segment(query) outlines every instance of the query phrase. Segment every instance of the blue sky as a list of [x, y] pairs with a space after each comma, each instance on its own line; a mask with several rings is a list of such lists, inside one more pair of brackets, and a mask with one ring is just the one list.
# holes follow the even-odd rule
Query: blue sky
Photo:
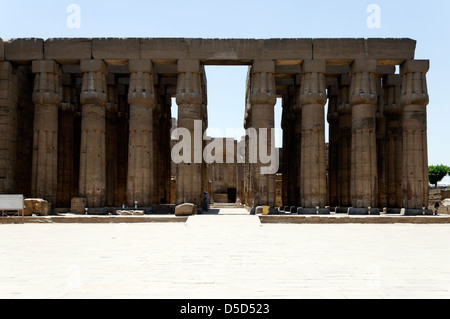
[[[450, 72], [450, 18], [450, 2], [434, 0], [423, 1], [347, 0], [327, 0], [305, 1], [281, 0], [274, 1], [260, 0], [230, 0], [226, 1], [202, 0], [143, 1], [139, 0], [117, 1], [54, 0], [28, 1], [21, 0], [9, 1], [1, 0], [0, 23], [0, 37], [4, 39], [26, 37], [50, 38], [55, 37], [191, 37], [214, 38], [310, 38], [359, 37], [408, 37], [417, 40], [416, 59], [431, 59], [431, 69], [428, 75], [430, 98], [428, 122], [429, 126], [429, 164], [450, 164], [450, 149], [448, 140], [450, 121], [450, 106], [448, 102], [450, 87], [447, 83]], [[239, 128], [242, 124], [246, 68], [207, 68], [210, 114], [210, 125], [224, 131], [226, 127]], [[68, 28], [66, 22], [69, 15], [66, 10], [70, 4], [77, 4], [81, 9], [81, 29]], [[366, 22], [370, 14], [366, 11], [370, 4], [377, 4], [381, 10], [381, 28], [369, 28]], [[276, 116], [280, 118], [280, 106]]]

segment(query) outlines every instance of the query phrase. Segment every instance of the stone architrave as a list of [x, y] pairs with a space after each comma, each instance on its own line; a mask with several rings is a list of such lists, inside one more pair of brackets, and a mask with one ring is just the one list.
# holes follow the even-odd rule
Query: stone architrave
[[79, 189], [80, 197], [86, 197], [88, 207], [102, 207], [105, 203], [106, 181], [106, 140], [105, 136], [106, 128], [106, 121], [105, 123], [107, 98], [106, 65], [102, 60], [82, 60], [80, 67], [83, 77], [82, 90], [80, 100], [82, 107], [81, 136], [80, 167]]
[[57, 191], [58, 157], [58, 109], [61, 102], [61, 87], [60, 83], [61, 69], [59, 65], [54, 61], [48, 60], [34, 60], [32, 66], [32, 70], [35, 75], [35, 81], [33, 93], [33, 103], [35, 104], [34, 119], [34, 130], [31, 192], [33, 197], [44, 199], [52, 203], [56, 202]]
[[302, 127], [301, 150], [301, 203], [303, 208], [325, 207], [327, 203], [327, 184], [325, 155], [326, 151], [325, 138], [325, 128], [324, 109], [327, 99], [325, 78], [326, 68], [326, 60], [305, 60], [302, 67], [302, 82], [300, 96], [300, 102], [302, 110]]
[[[177, 197], [176, 204], [192, 203], [200, 207], [202, 206], [203, 192], [202, 186], [203, 180], [202, 154], [203, 138], [203, 123], [202, 126], [202, 136], [199, 137], [195, 135], [195, 127], [196, 123], [203, 122], [203, 109], [202, 72], [199, 60], [180, 60], [178, 63], [178, 78], [176, 98], [178, 107], [178, 128], [186, 129], [189, 131], [191, 139], [191, 146], [190, 163], [181, 163], [177, 165]], [[202, 139], [199, 142], [198, 138]]]
[[351, 187], [352, 207], [357, 208], [377, 207], [378, 190], [376, 131], [377, 89], [377, 81], [375, 77], [377, 62], [372, 60], [355, 60], [351, 66], [351, 89], [350, 100], [352, 107], [352, 127], [351, 170]]
[[404, 63], [401, 67], [402, 82], [401, 103], [403, 110], [402, 124], [403, 130], [403, 193], [404, 197], [403, 204], [406, 209], [420, 209], [428, 207], [428, 199], [429, 195], [428, 186], [429, 181], [428, 172], [427, 141], [427, 106], [429, 102], [426, 75], [429, 69], [429, 61], [425, 60], [412, 60]]
[[127, 193], [128, 205], [133, 206], [136, 200], [140, 206], [148, 206], [152, 205], [153, 190], [155, 186], [154, 161], [155, 154], [153, 145], [154, 141], [153, 134], [153, 109], [155, 105], [155, 96], [153, 78], [153, 66], [151, 60], [131, 60], [129, 66], [131, 74], [129, 91], [128, 96], [128, 101], [130, 105], [129, 142], [128, 174]]
[[[251, 71], [249, 102], [251, 106], [251, 128], [256, 130], [257, 140], [257, 147], [250, 147], [250, 149], [258, 150], [258, 159], [257, 163], [251, 164], [252, 178], [252, 188], [254, 192], [254, 206], [268, 205], [274, 208], [276, 196], [276, 189], [275, 174], [262, 174], [262, 169], [265, 165], [261, 164], [261, 154], [262, 140], [260, 139], [261, 133], [261, 129], [267, 129], [267, 145], [266, 143], [267, 156], [272, 151], [271, 130], [274, 129], [274, 107], [276, 103], [276, 98], [275, 79], [274, 75], [275, 71], [275, 65], [274, 61], [254, 61]], [[249, 141], [255, 143], [254, 139]]]

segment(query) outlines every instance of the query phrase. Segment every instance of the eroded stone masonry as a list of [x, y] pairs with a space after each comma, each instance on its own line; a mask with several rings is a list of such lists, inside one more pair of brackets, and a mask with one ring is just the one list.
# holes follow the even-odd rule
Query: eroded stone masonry
[[[149, 206], [160, 203], [162, 196], [170, 203], [193, 203], [201, 207], [204, 192], [208, 190], [217, 201], [239, 201], [248, 206], [276, 206], [301, 207], [300, 212], [327, 212], [328, 207], [337, 207], [341, 212], [351, 206], [355, 214], [385, 208], [392, 212], [402, 208], [419, 213], [428, 206], [427, 127], [426, 107], [429, 101], [426, 82], [429, 60], [415, 60], [416, 41], [409, 39], [149, 39], [130, 38], [126, 39], [28, 39], [0, 40], [0, 194], [23, 194], [28, 197], [46, 199], [55, 207], [69, 207], [78, 200], [88, 207]], [[176, 98], [179, 109], [177, 126], [193, 132], [198, 122], [204, 132], [208, 126], [206, 65], [249, 65], [244, 128], [274, 128], [274, 107], [277, 97], [283, 100], [282, 128], [284, 136], [281, 168], [277, 174], [260, 174], [262, 163], [248, 163], [248, 144], [244, 156], [247, 162], [238, 164], [208, 165], [204, 162], [174, 165], [171, 160], [172, 98]], [[328, 105], [329, 145], [325, 143], [326, 104]], [[193, 149], [206, 146], [204, 141], [198, 146], [193, 139]]]

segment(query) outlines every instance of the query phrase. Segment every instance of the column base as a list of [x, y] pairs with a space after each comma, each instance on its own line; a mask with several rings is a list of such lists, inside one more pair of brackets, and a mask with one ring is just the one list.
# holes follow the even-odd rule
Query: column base
[[434, 211], [430, 209], [424, 209], [426, 210], [418, 209], [405, 209], [405, 211], [404, 215], [407, 216], [422, 216], [424, 215], [431, 216], [429, 215], [433, 216], [434, 215]]
[[398, 214], [398, 215], [402, 214], [402, 208], [386, 208], [386, 214]]
[[335, 214], [348, 214], [349, 210], [352, 207], [336, 207], [335, 212]]
[[330, 209], [328, 208], [318, 208], [320, 209], [314, 208], [298, 208], [297, 213], [297, 214], [302, 215], [330, 215], [331, 213]]
[[353, 207], [348, 210], [348, 215], [381, 215], [380, 210], [379, 208], [371, 208], [369, 212], [369, 208], [353, 208]]

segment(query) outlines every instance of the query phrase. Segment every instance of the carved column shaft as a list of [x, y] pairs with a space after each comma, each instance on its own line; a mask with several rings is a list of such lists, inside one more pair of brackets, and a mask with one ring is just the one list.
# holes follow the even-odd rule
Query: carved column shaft
[[82, 107], [81, 139], [79, 192], [81, 197], [86, 197], [88, 207], [99, 207], [104, 206], [105, 202], [106, 180], [106, 142], [105, 137], [106, 125], [105, 120], [107, 99], [106, 66], [102, 60], [81, 60], [81, 71], [84, 72], [83, 79], [82, 90], [80, 100]]
[[390, 208], [399, 208], [403, 207], [402, 170], [403, 161], [402, 134], [402, 115], [403, 111], [400, 102], [401, 88], [399, 75], [389, 74], [384, 78], [385, 106], [384, 111], [386, 118], [386, 152], [387, 192], [387, 206]]
[[[276, 194], [275, 174], [266, 174], [262, 173], [262, 168], [269, 165], [261, 164], [261, 154], [268, 155], [272, 152], [272, 140], [271, 135], [274, 128], [274, 107], [276, 103], [276, 93], [274, 71], [275, 65], [273, 61], [255, 61], [252, 67], [251, 74], [251, 83], [250, 88], [251, 120], [252, 128], [256, 129], [257, 141], [250, 141], [258, 145], [253, 149], [258, 151], [258, 163], [251, 165], [252, 175], [252, 188], [254, 192], [254, 205], [258, 206], [262, 205], [275, 206]], [[267, 141], [261, 140], [262, 129], [267, 129]], [[266, 146], [267, 154], [261, 149]]]
[[330, 206], [339, 206], [338, 192], [340, 186], [338, 180], [338, 165], [339, 161], [338, 157], [339, 155], [338, 151], [339, 147], [339, 125], [338, 102], [339, 91], [337, 85], [330, 86], [328, 90], [328, 99], [329, 97], [327, 118], [329, 125], [329, 133], [328, 166], [328, 187], [329, 193], [328, 197]]
[[32, 193], [33, 197], [42, 198], [55, 204], [57, 193], [57, 184], [58, 140], [58, 111], [61, 100], [60, 67], [56, 62], [48, 60], [40, 60], [38, 61], [33, 61], [32, 69], [35, 74], [35, 81], [33, 95], [33, 101], [35, 105], [34, 122], [33, 158], [32, 171]]
[[406, 61], [401, 67], [401, 72], [403, 80], [401, 98], [401, 103], [403, 106], [403, 116], [402, 120], [403, 128], [403, 179], [404, 207], [408, 209], [420, 209], [423, 207], [428, 207], [428, 169], [427, 146], [427, 114], [426, 110], [429, 100], [426, 77], [429, 67], [429, 61], [415, 61]]
[[366, 61], [358, 60], [353, 63], [351, 68], [352, 75], [351, 92], [350, 101], [352, 105], [352, 145], [351, 180], [352, 206], [356, 208], [376, 207], [378, 194], [377, 175], [376, 122], [377, 94], [377, 82], [375, 78], [376, 66], [376, 61]]
[[148, 60], [130, 60], [129, 67], [131, 72], [128, 99], [130, 106], [129, 141], [128, 176], [127, 181], [127, 197], [128, 205], [133, 205], [137, 201], [138, 205], [149, 206], [152, 204], [153, 194], [153, 190], [156, 186], [155, 182], [154, 155], [153, 118], [153, 111], [155, 104], [155, 96], [153, 78], [153, 69], [152, 62]]
[[339, 201], [338, 205], [342, 207], [349, 207], [352, 205], [351, 198], [351, 152], [352, 130], [352, 111], [350, 101], [350, 90], [351, 80], [348, 75], [341, 75], [338, 82], [339, 86], [338, 108], [339, 120], [339, 137], [338, 160], [338, 197]]
[[325, 135], [324, 106], [327, 102], [325, 76], [326, 70], [326, 60], [312, 60], [303, 62], [302, 73], [302, 82], [300, 96], [300, 103], [302, 111], [301, 161], [301, 203], [303, 208], [325, 207], [327, 203], [327, 189], [326, 173], [325, 152], [326, 152]]
[[198, 132], [203, 135], [203, 112], [202, 71], [198, 60], [180, 60], [178, 63], [178, 73], [177, 95], [176, 94], [178, 109], [178, 128], [182, 128], [186, 129], [190, 132], [191, 142], [191, 146], [190, 163], [182, 163], [177, 165], [177, 196], [176, 204], [187, 203], [192, 203], [200, 207], [202, 206], [203, 192], [202, 185], [203, 181], [202, 152], [203, 141], [202, 136], [195, 136], [195, 126], [197, 121], [201, 122], [202, 132]]

